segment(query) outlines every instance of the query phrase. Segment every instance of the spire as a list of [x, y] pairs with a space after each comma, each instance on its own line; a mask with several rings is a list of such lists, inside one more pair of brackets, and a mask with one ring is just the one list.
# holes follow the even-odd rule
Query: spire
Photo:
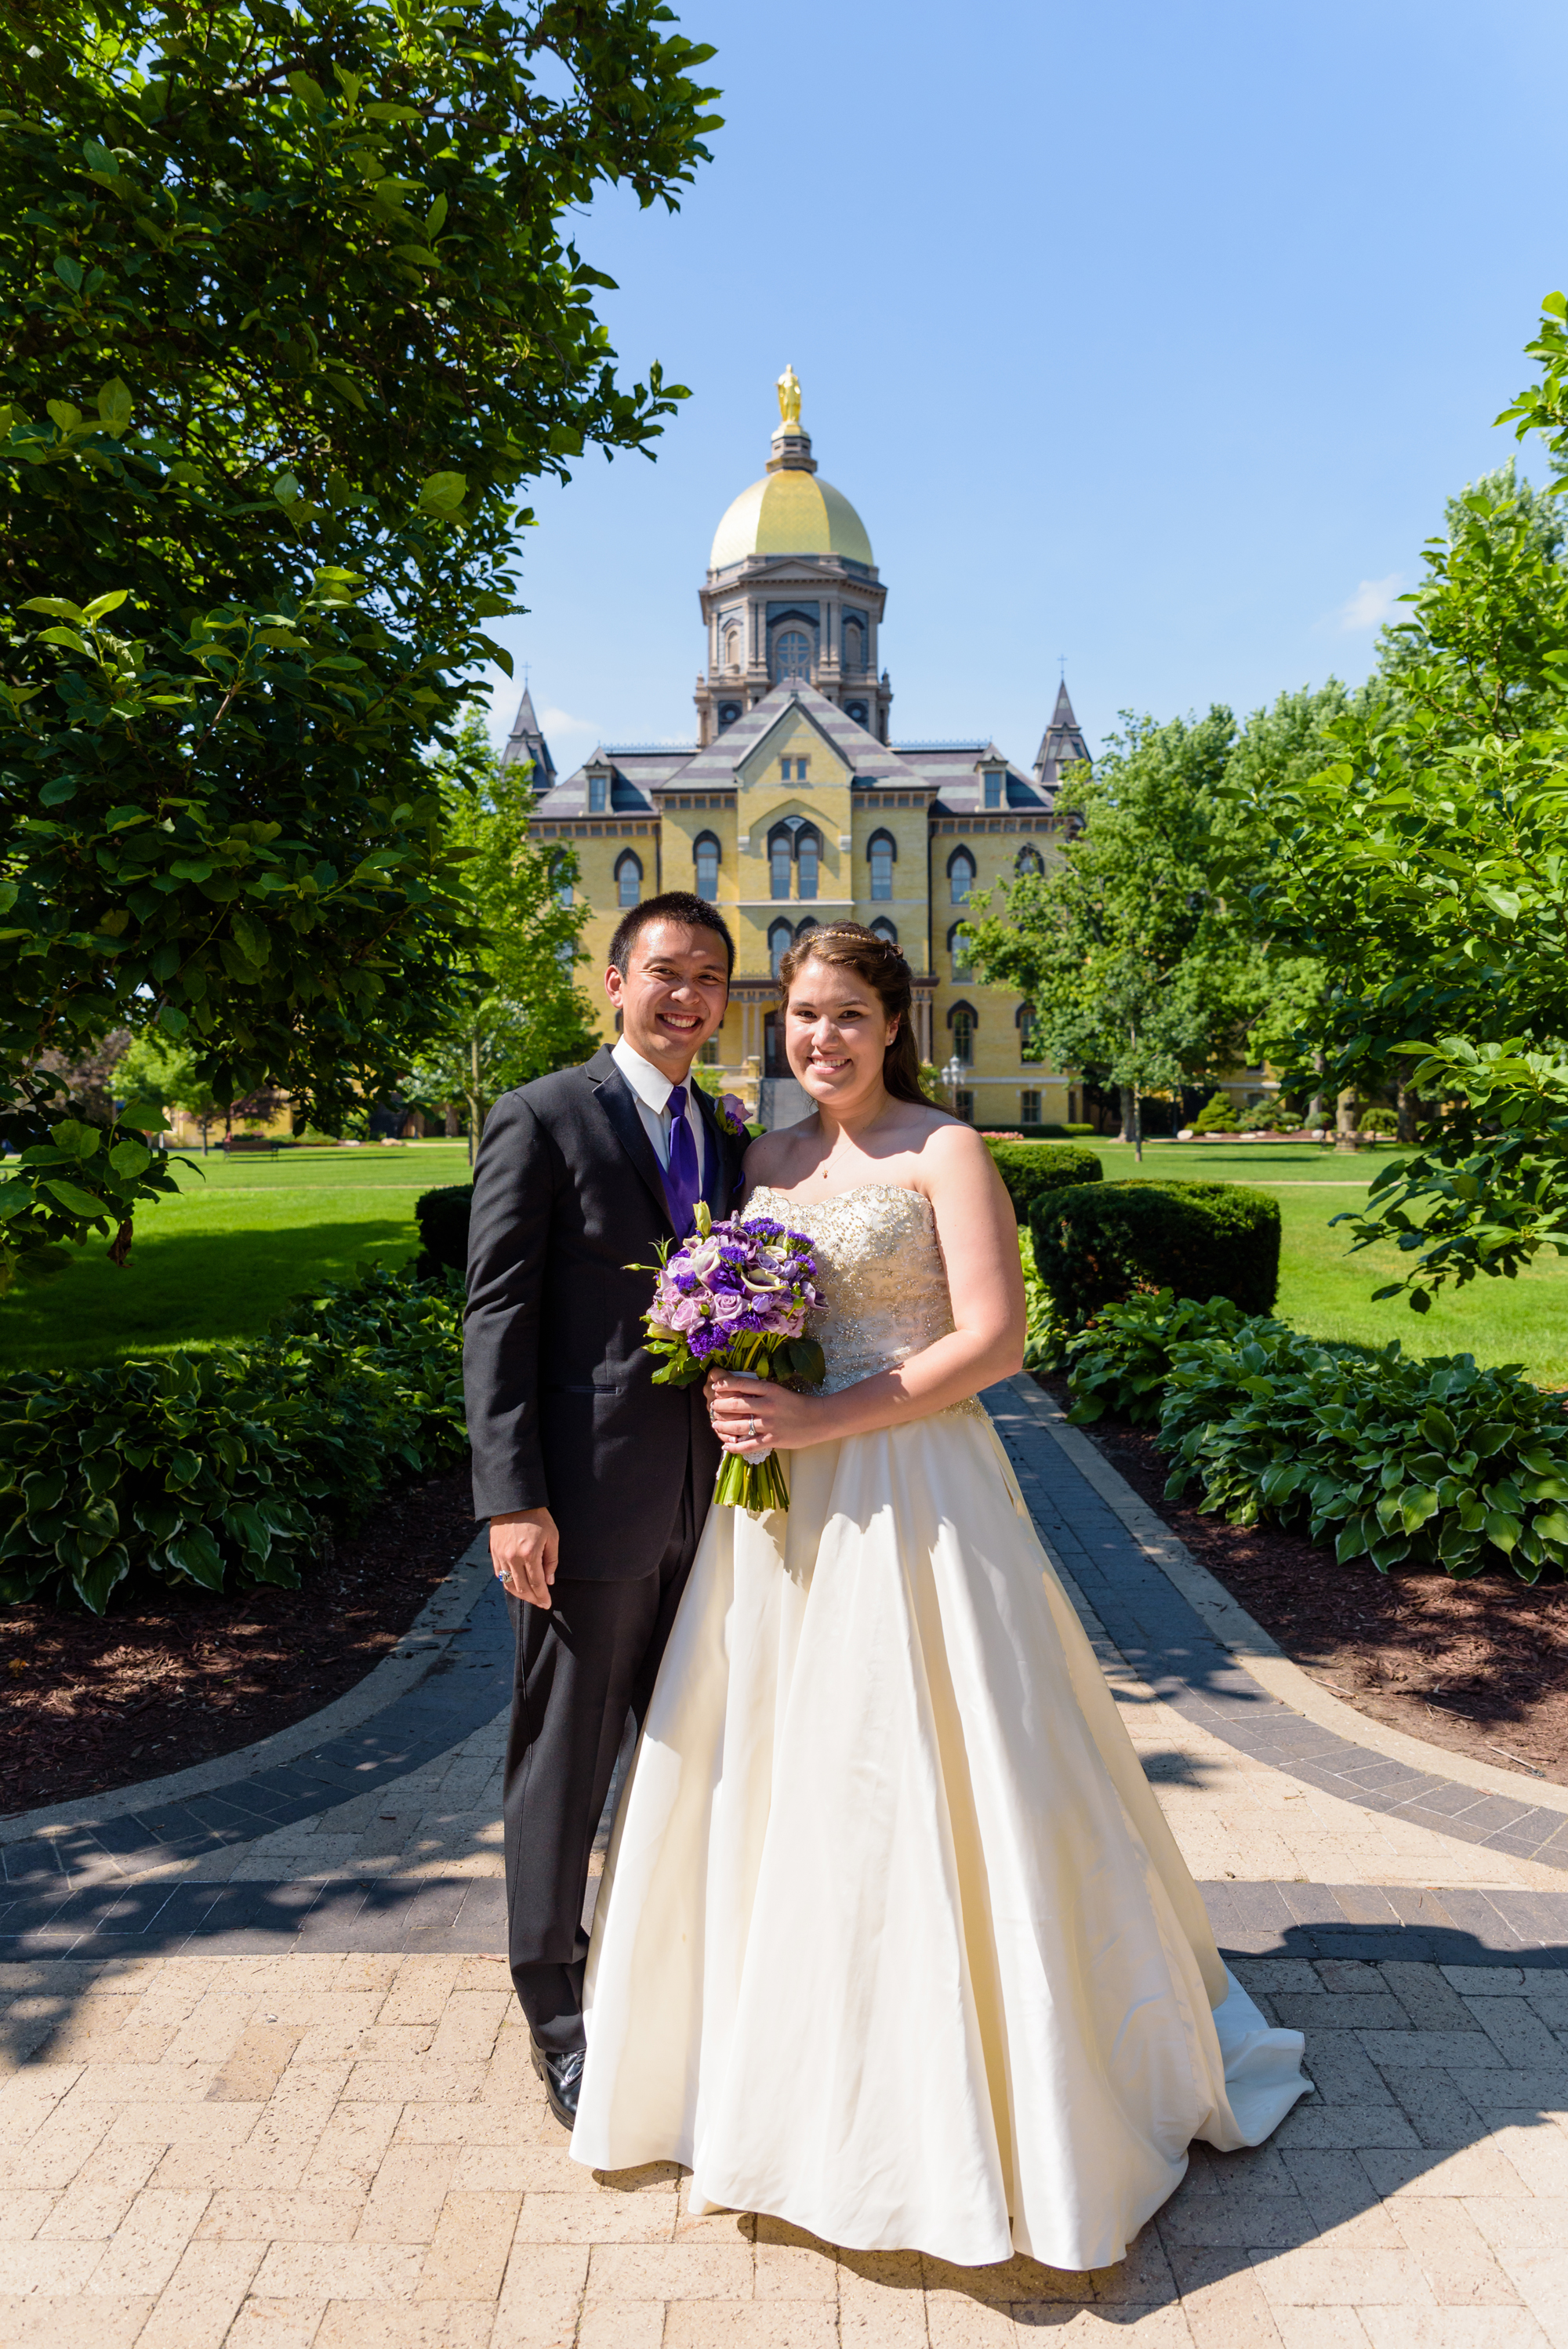
[[525, 688], [511, 730], [502, 752], [501, 762], [503, 768], [531, 761], [535, 769], [534, 782], [536, 790], [542, 792], [551, 788], [556, 781], [556, 771], [534, 709], [529, 685], [525, 681]]
[[779, 378], [776, 386], [780, 419], [772, 435], [771, 451], [766, 469], [769, 474], [783, 470], [798, 470], [814, 473], [817, 470], [810, 441], [800, 422], [801, 390], [799, 378], [790, 363]]
[[1067, 689], [1064, 677], [1059, 685], [1053, 714], [1043, 736], [1034, 766], [1035, 777], [1043, 788], [1054, 790], [1059, 781], [1064, 769], [1088, 761], [1088, 753]]

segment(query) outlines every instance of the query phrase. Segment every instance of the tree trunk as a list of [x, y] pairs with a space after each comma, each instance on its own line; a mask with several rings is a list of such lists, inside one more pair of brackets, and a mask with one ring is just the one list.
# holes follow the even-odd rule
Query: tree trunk
[[458, 1103], [454, 1101], [446, 1104], [445, 1112], [444, 1132], [446, 1138], [457, 1138], [460, 1133], [461, 1118]]
[[1133, 1140], [1136, 1162], [1140, 1164], [1142, 1158], [1141, 1096], [1140, 1087], [1135, 1083], [1132, 1089], [1133, 1098]]
[[[1311, 1098], [1305, 1113], [1304, 1123], [1309, 1129], [1323, 1120], [1325, 1107], [1325, 1092], [1321, 1082]], [[1315, 1068], [1320, 1079], [1324, 1072], [1324, 1057], [1320, 1051], [1313, 1056]]]
[[1119, 1107], [1120, 1121], [1119, 1140], [1124, 1143], [1131, 1143], [1135, 1142], [1137, 1122], [1136, 1088], [1122, 1084], [1119, 1089]]
[[1397, 1139], [1401, 1144], [1413, 1145], [1418, 1142], [1418, 1120], [1421, 1106], [1418, 1097], [1402, 1080], [1398, 1085], [1397, 1104], [1398, 1120]]
[[1336, 1123], [1336, 1150], [1341, 1152], [1356, 1152], [1361, 1145], [1361, 1137], [1358, 1128], [1360, 1107], [1356, 1088], [1347, 1088], [1337, 1095]]
[[468, 1157], [470, 1167], [474, 1164], [486, 1118], [486, 1104], [481, 1089], [480, 1039], [477, 1030], [470, 1039], [470, 1082], [467, 1097], [469, 1112], [468, 1147]]

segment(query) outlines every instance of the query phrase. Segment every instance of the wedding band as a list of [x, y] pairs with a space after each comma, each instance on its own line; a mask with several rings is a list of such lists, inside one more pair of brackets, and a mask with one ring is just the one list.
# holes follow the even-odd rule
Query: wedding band
[[754, 1415], [749, 1419], [748, 1429], [750, 1438], [755, 1440], [758, 1431], [758, 1423]]

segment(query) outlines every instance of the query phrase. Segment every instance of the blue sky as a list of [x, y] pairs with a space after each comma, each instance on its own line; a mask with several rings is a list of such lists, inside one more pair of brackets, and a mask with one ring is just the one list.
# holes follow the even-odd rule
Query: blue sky
[[[1124, 707], [1166, 716], [1227, 700], [1241, 712], [1306, 681], [1364, 676], [1391, 599], [1414, 582], [1446, 497], [1514, 447], [1491, 420], [1522, 383], [1541, 295], [1568, 281], [1563, 113], [1568, 16], [1544, 0], [984, 0], [966, 8], [688, 0], [683, 29], [716, 44], [725, 127], [678, 215], [605, 197], [579, 223], [581, 250], [621, 283], [602, 310], [628, 376], [655, 357], [693, 393], [648, 462], [590, 452], [569, 486], [541, 485], [521, 568], [526, 614], [497, 629], [531, 680], [563, 771], [602, 740], [690, 740], [701, 635], [696, 594], [719, 513], [765, 464], [779, 371], [794, 363], [820, 471], [858, 505], [890, 594], [882, 637], [896, 739], [989, 735], [1026, 766], [1055, 697], [1058, 655], [1090, 740], [1100, 742]], [[492, 723], [504, 732], [518, 689], [495, 675]]]

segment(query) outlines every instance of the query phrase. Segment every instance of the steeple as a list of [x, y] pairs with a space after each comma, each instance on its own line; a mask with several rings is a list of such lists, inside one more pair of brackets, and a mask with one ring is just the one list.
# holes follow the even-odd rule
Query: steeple
[[1052, 718], [1044, 733], [1033, 771], [1038, 784], [1054, 792], [1061, 780], [1064, 769], [1087, 761], [1088, 755], [1063, 678], [1059, 687]]
[[536, 790], [542, 792], [551, 788], [556, 781], [556, 770], [535, 712], [529, 686], [525, 682], [525, 689], [510, 735], [501, 755], [502, 769], [531, 761], [535, 769], [534, 784]]

